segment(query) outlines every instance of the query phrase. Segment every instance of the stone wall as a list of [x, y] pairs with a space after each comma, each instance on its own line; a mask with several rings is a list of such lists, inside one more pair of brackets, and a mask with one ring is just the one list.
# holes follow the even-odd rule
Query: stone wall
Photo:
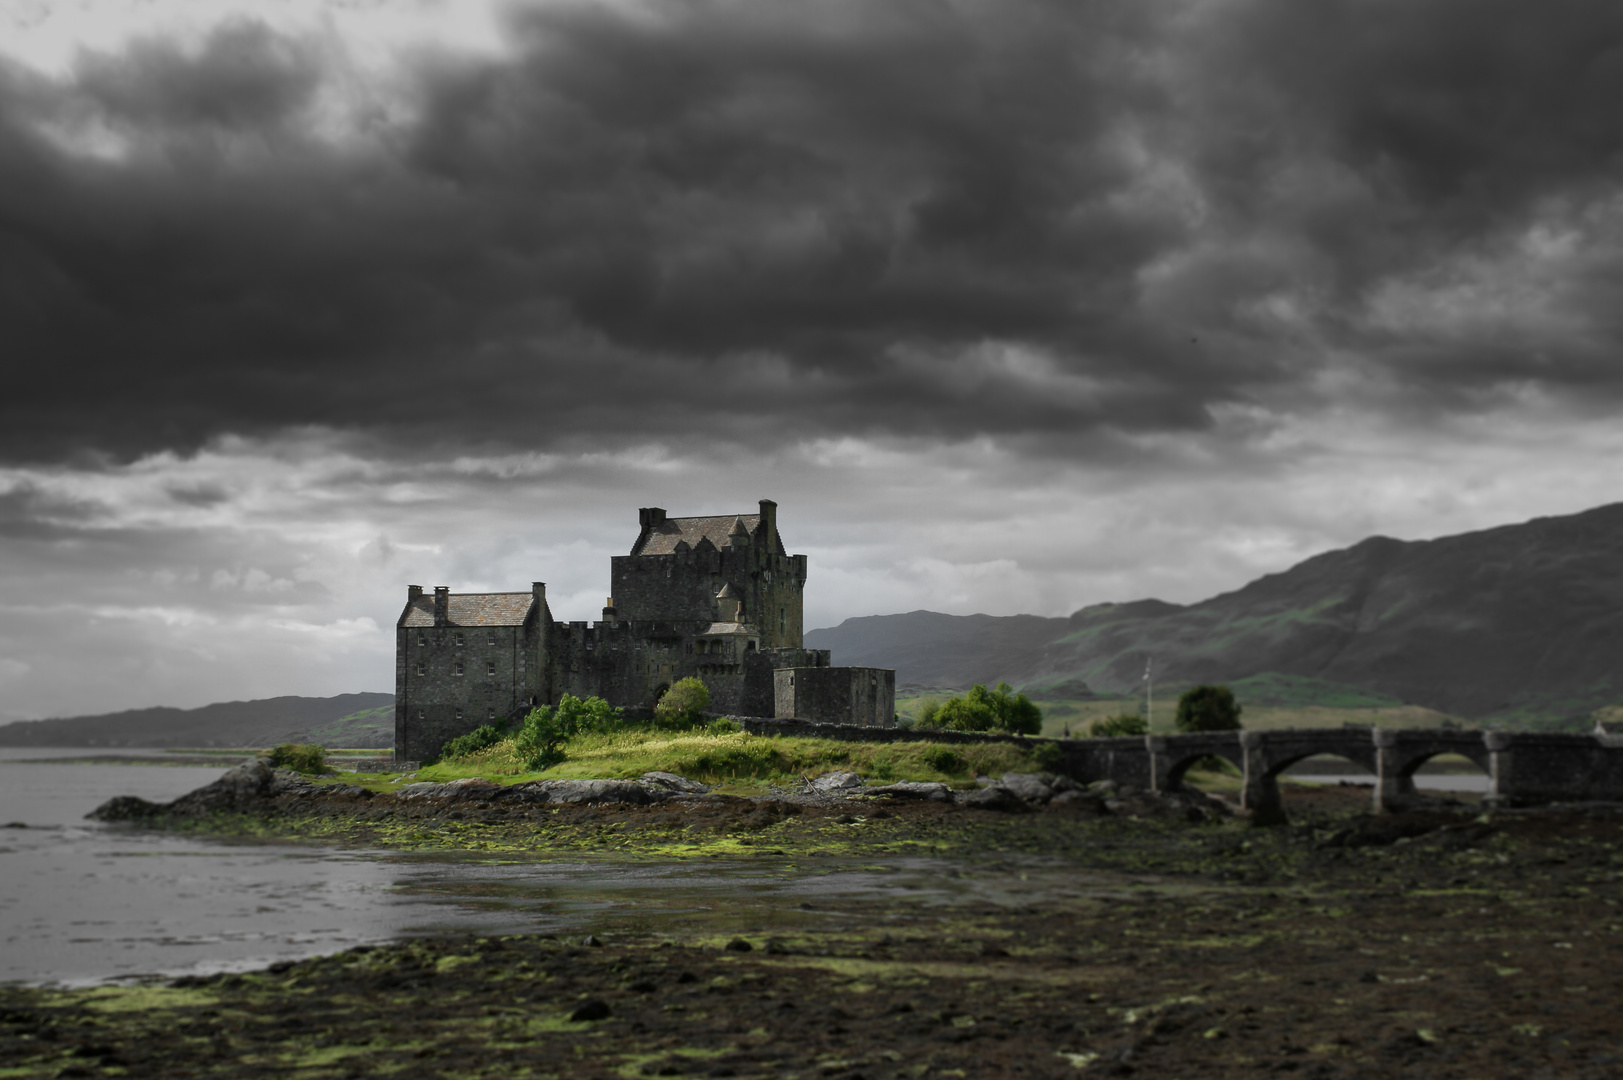
[[894, 670], [853, 667], [790, 667], [774, 671], [774, 717], [826, 723], [848, 723], [861, 727], [889, 728], [894, 725]]

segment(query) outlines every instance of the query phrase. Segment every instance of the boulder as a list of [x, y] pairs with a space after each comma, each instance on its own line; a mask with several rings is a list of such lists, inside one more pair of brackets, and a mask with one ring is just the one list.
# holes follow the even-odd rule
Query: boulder
[[834, 771], [810, 780], [809, 786], [812, 791], [828, 793], [833, 792], [842, 792], [864, 787], [864, 782], [856, 773], [847, 771]]
[[966, 795], [961, 803], [969, 808], [1015, 813], [1029, 812], [1030, 808], [1025, 801], [1009, 789], [999, 784], [995, 784]]
[[134, 796], [117, 796], [102, 803], [87, 815], [88, 819], [102, 821], [117, 821], [140, 820], [157, 816], [165, 811], [165, 806]]
[[710, 787], [700, 782], [688, 779], [672, 773], [660, 771], [651, 771], [643, 774], [640, 779], [642, 783], [684, 794], [704, 794], [710, 791]]
[[1038, 803], [1046, 803], [1054, 796], [1054, 790], [1047, 781], [1051, 774], [1035, 773], [1028, 774], [1012, 773], [1005, 773], [996, 786], [1000, 786], [1012, 792], [1018, 797], [1027, 802]]
[[943, 782], [929, 782], [902, 781], [886, 785], [865, 787], [860, 794], [867, 796], [891, 796], [941, 802], [952, 802], [952, 790]]

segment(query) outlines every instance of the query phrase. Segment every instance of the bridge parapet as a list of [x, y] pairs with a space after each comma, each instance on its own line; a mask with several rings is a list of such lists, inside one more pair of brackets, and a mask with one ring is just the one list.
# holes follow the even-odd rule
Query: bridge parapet
[[[1399, 810], [1415, 797], [1414, 775], [1422, 764], [1442, 754], [1457, 754], [1480, 766], [1490, 779], [1486, 799], [1490, 804], [1529, 805], [1555, 801], [1623, 799], [1623, 737], [1599, 733], [1586, 734], [1485, 732], [1444, 729], [1341, 728], [1163, 734], [1146, 735], [1137, 747], [1131, 739], [1085, 740], [1108, 744], [1108, 769], [1088, 772], [1161, 790], [1178, 790], [1188, 769], [1203, 758], [1218, 757], [1231, 761], [1244, 774], [1241, 803], [1259, 823], [1284, 820], [1277, 777], [1289, 766], [1311, 756], [1339, 756], [1369, 771], [1375, 779], [1373, 802], [1375, 811]], [[1107, 765], [1095, 752], [1089, 765]]]

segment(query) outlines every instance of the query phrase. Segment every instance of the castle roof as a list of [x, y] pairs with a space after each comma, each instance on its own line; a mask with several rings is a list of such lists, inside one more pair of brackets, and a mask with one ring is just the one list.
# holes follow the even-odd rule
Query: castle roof
[[742, 599], [738, 591], [733, 588], [731, 582], [726, 582], [716, 596], [717, 599]]
[[[521, 592], [449, 594], [447, 598], [447, 625], [467, 627], [480, 626], [518, 626], [526, 621], [534, 600], [533, 592]], [[434, 598], [431, 593], [409, 600], [399, 625], [413, 628], [434, 626]]]
[[[757, 535], [761, 524], [760, 514], [677, 518], [666, 518], [657, 524], [647, 525], [631, 555], [663, 555], [677, 553], [679, 543], [686, 543], [689, 549], [698, 547], [701, 541], [708, 539], [713, 546], [719, 549], [727, 546], [735, 524], [741, 522], [750, 535]], [[772, 550], [781, 552], [782, 546], [777, 537], [771, 537]]]
[[758, 636], [758, 630], [752, 625], [747, 623], [727, 622], [715, 622], [710, 624], [708, 628], [700, 632], [700, 636], [709, 637], [742, 636], [749, 637]]

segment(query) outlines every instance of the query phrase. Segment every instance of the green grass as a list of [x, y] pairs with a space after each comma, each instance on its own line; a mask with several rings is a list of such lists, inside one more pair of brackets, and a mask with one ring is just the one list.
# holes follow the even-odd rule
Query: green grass
[[447, 781], [476, 775], [505, 783], [538, 778], [580, 779], [634, 778], [650, 771], [667, 771], [722, 788], [758, 789], [844, 769], [878, 782], [906, 780], [969, 784], [976, 774], [1040, 771], [1042, 767], [1031, 751], [1013, 743], [951, 744], [932, 742], [862, 743], [799, 737], [755, 735], [745, 732], [713, 734], [702, 731], [672, 734], [643, 728], [577, 737], [566, 746], [568, 760], [541, 772], [526, 771], [510, 739], [463, 758], [423, 767], [417, 774], [419, 780]]

